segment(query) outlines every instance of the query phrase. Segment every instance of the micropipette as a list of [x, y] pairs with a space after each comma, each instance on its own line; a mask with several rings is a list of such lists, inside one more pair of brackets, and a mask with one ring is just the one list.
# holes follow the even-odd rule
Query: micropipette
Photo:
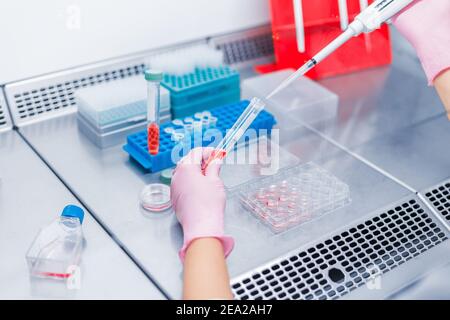
[[[290, 85], [294, 81], [306, 73], [353, 37], [357, 36], [364, 32], [366, 33], [371, 32], [379, 28], [385, 22], [398, 13], [414, 0], [376, 0], [359, 14], [343, 33], [334, 40], [285, 80], [268, 95], [266, 97], [267, 101], [283, 89]], [[223, 159], [227, 154], [231, 150], [264, 107], [264, 103], [259, 98], [253, 98], [240, 117], [212, 153], [209, 158], [202, 167], [204, 171], [209, 164], [214, 160], [219, 159]]]
[[288, 86], [294, 81], [306, 73], [353, 37], [359, 36], [363, 32], [368, 33], [380, 28], [381, 24], [387, 21], [411, 3], [414, 0], [377, 0], [361, 12], [348, 27], [344, 32], [324, 48], [295, 72], [286, 79], [265, 98], [269, 99]]

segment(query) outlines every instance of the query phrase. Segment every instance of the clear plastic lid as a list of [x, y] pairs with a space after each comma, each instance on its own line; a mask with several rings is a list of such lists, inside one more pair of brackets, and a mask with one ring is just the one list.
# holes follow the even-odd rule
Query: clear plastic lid
[[140, 202], [143, 208], [148, 211], [153, 212], [161, 212], [166, 210], [170, 208], [172, 204], [170, 198], [170, 187], [164, 184], [157, 183], [153, 183], [143, 187], [145, 188], [141, 191], [140, 198]]

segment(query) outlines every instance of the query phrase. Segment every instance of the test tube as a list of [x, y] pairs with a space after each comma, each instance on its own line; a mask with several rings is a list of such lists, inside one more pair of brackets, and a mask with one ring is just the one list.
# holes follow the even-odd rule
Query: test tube
[[160, 99], [160, 83], [163, 78], [162, 72], [154, 70], [148, 69], [144, 71], [145, 80], [147, 81], [147, 130], [148, 136], [147, 140], [148, 144], [148, 150], [151, 155], [156, 155], [159, 150], [159, 134], [160, 136], [159, 127]]
[[208, 118], [204, 118], [201, 120], [202, 126], [203, 128], [208, 129], [210, 126], [210, 119]]
[[216, 117], [211, 116], [209, 120], [210, 121], [209, 123], [211, 128], [215, 128], [217, 124], [218, 118]]
[[176, 130], [172, 127], [166, 127], [164, 130], [165, 133], [172, 135], [175, 131]]
[[193, 123], [185, 123], [184, 126], [185, 133], [188, 135], [192, 135], [193, 131], [194, 128]]
[[181, 141], [185, 138], [185, 134], [180, 132], [174, 132], [172, 135], [172, 140], [176, 142], [180, 142]]
[[200, 114], [202, 114], [202, 118], [210, 118], [212, 115], [210, 111], [204, 111]]
[[201, 120], [199, 121], [194, 121], [193, 126], [194, 133], [195, 132], [197, 133], [202, 131], [202, 122]]
[[184, 126], [184, 122], [180, 119], [174, 119], [172, 122], [173, 125], [178, 127], [182, 127]]
[[217, 159], [223, 159], [239, 140], [261, 111], [264, 109], [265, 105], [263, 101], [255, 97], [251, 100], [249, 104], [235, 123], [230, 130], [228, 130], [224, 138], [220, 141], [218, 145], [207, 160], [203, 163], [202, 170], [204, 172], [209, 164], [213, 161]]
[[194, 119], [191, 117], [187, 117], [184, 119], [184, 123], [194, 124], [192, 123], [194, 123]]

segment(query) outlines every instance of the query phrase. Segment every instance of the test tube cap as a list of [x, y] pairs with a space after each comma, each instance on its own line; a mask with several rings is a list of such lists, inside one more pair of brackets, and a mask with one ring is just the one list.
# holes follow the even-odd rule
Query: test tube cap
[[173, 125], [176, 126], [183, 126], [184, 124], [184, 122], [180, 119], [174, 119], [172, 122]]
[[84, 213], [83, 209], [75, 205], [67, 205], [63, 210], [61, 214], [61, 216], [68, 217], [77, 218], [80, 220], [80, 224], [82, 224], [84, 217]]
[[171, 183], [172, 178], [174, 171], [174, 169], [170, 168], [171, 169], [166, 169], [161, 172], [160, 179], [161, 182], [167, 185], [170, 185]]
[[152, 69], [146, 69], [144, 72], [145, 80], [150, 81], [162, 81], [163, 77], [163, 73], [161, 71]]

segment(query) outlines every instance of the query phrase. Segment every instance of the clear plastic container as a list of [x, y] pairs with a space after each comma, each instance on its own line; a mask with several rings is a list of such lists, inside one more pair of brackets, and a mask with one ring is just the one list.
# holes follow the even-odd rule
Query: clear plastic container
[[[301, 77], [289, 86], [285, 88], [272, 98], [266, 101], [266, 109], [273, 113], [279, 122], [280, 127], [285, 127], [283, 121], [294, 119], [307, 123], [313, 123], [335, 117], [337, 113], [339, 98], [336, 94], [332, 92], [318, 83], [305, 77]], [[242, 82], [242, 95], [245, 99], [255, 97], [264, 98], [278, 85], [295, 71], [293, 68], [283, 70], [247, 79]]]
[[47, 278], [62, 280], [69, 278], [76, 267], [78, 267], [80, 262], [83, 244], [83, 235], [81, 226], [84, 217], [84, 213], [82, 209], [73, 205], [67, 205], [64, 209], [60, 217], [49, 225], [41, 229], [28, 251], [26, 257], [30, 274], [32, 277]]
[[255, 181], [240, 188], [239, 194], [239, 198], [244, 207], [265, 224], [275, 233], [282, 232], [299, 225], [313, 220], [318, 217], [333, 211], [350, 203], [350, 193], [348, 185], [343, 182], [325, 170], [311, 162], [290, 169], [284, 170], [277, 175], [265, 178]]

